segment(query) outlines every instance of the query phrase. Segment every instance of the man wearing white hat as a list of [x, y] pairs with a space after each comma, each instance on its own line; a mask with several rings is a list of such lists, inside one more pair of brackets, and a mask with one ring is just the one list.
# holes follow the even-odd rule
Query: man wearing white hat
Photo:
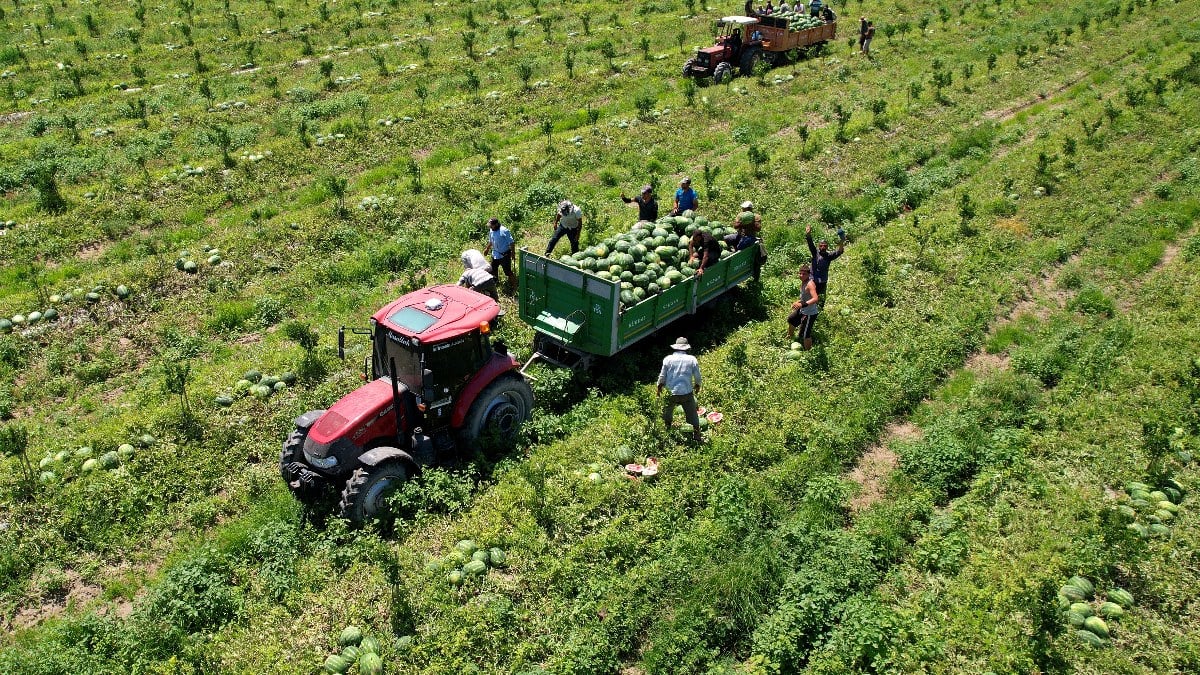
[[664, 359], [657, 383], [657, 395], [660, 399], [664, 386], [668, 389], [669, 395], [663, 409], [663, 417], [666, 427], [669, 431], [672, 425], [675, 405], [682, 406], [687, 420], [693, 426], [693, 438], [697, 443], [702, 441], [695, 393], [699, 391], [701, 384], [701, 377], [698, 360], [686, 352], [691, 349], [686, 337], [679, 337], [672, 346], [673, 352]]

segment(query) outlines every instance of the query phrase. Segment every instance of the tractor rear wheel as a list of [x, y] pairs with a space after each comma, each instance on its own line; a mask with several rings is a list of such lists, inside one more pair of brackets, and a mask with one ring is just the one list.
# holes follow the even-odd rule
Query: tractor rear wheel
[[763, 57], [762, 49], [752, 49], [745, 52], [741, 61], [741, 70], [743, 76], [751, 76], [755, 74], [756, 67]]
[[728, 62], [722, 62], [716, 66], [713, 72], [713, 82], [717, 84], [722, 84], [732, 79], [733, 75], [733, 70], [731, 64]]
[[386, 461], [374, 467], [363, 467], [356, 469], [346, 483], [339, 506], [341, 516], [355, 523], [361, 523], [384, 514], [387, 510], [386, 498], [408, 478], [409, 474], [408, 468], [401, 461]]
[[519, 375], [505, 375], [492, 382], [478, 395], [469, 410], [460, 433], [463, 443], [468, 446], [474, 446], [481, 442], [506, 445], [514, 441], [521, 425], [531, 415], [533, 404], [533, 393], [525, 379]]

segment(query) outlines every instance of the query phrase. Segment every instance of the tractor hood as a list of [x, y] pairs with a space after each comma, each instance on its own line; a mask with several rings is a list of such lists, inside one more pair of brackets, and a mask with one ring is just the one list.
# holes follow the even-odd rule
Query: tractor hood
[[[384, 377], [372, 381], [349, 393], [327, 410], [309, 431], [305, 446], [306, 452], [318, 457], [328, 456], [329, 447], [339, 441], [348, 442], [360, 449], [370, 439], [379, 437], [388, 428], [394, 436], [396, 424], [393, 409], [393, 396], [391, 379]], [[402, 395], [408, 390], [401, 382], [399, 389]]]

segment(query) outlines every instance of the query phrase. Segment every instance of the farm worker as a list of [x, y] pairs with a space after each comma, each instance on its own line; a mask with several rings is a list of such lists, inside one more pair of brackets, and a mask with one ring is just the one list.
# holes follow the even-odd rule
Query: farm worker
[[771, 0], [768, 0], [765, 7], [765, 13], [769, 15], [774, 13], [775, 9], [772, 4]]
[[860, 17], [859, 34], [858, 45], [859, 43], [860, 52], [863, 52], [863, 46], [869, 23], [865, 16]]
[[698, 411], [695, 395], [701, 388], [701, 375], [697, 359], [686, 352], [690, 349], [690, 345], [685, 337], [679, 337], [672, 346], [673, 353], [664, 358], [657, 382], [657, 397], [661, 398], [664, 386], [668, 389], [669, 395], [663, 409], [663, 419], [668, 432], [672, 425], [675, 405], [682, 406], [687, 420], [693, 426], [693, 439], [698, 443], [702, 441]]
[[721, 250], [720, 243], [710, 234], [699, 230], [695, 230], [689, 243], [689, 262], [700, 259], [700, 266], [696, 271], [696, 276], [702, 276], [704, 271], [720, 260]]
[[554, 232], [547, 245], [545, 255], [549, 256], [559, 240], [564, 234], [568, 237], [573, 254], [578, 252], [583, 215], [581, 209], [568, 200], [563, 200], [559, 205], [554, 224]]
[[829, 252], [827, 240], [821, 239], [815, 247], [811, 235], [811, 224], [806, 227], [806, 242], [812, 256], [811, 267], [811, 273], [823, 306], [825, 299], [830, 263], [842, 255], [844, 251], [846, 240], [844, 231], [839, 228], [838, 232], [840, 237], [839, 246], [835, 252]]
[[824, 22], [829, 23], [833, 22], [836, 18], [836, 17], [830, 5], [827, 5], [822, 8], [821, 13], [821, 18]]
[[782, 13], [791, 12], [792, 10], [791, 6], [786, 2], [788, 1], [784, 0], [780, 4], [778, 10]]
[[640, 196], [630, 199], [623, 192], [621, 196], [622, 201], [627, 204], [634, 203], [638, 204], [639, 216], [639, 221], [655, 222], [658, 218], [658, 204], [653, 194], [653, 187], [650, 185], [646, 185], [641, 188]]
[[814, 17], [818, 17], [822, 6], [822, 0], [812, 0], [810, 7], [810, 16]]
[[746, 16], [751, 17], [756, 16], [756, 10], [754, 9], [753, 0], [746, 0], [744, 11]]
[[691, 187], [691, 182], [689, 177], [685, 177], [680, 182], [680, 187], [675, 191], [674, 208], [671, 215], [677, 216], [687, 210], [696, 210], [698, 207], [698, 196]]
[[808, 264], [802, 264], [799, 270], [799, 274], [802, 284], [801, 299], [791, 305], [792, 310], [787, 319], [789, 326], [787, 336], [789, 340], [793, 338], [798, 327], [799, 328], [804, 350], [812, 349], [812, 332], [819, 310], [819, 304], [820, 298], [815, 283], [811, 277], [811, 271]]
[[485, 253], [490, 253], [492, 257], [491, 273], [498, 278], [500, 269], [504, 269], [506, 276], [506, 292], [510, 294], [514, 292], [516, 285], [516, 278], [513, 273], [512, 264], [514, 241], [512, 234], [507, 228], [503, 226], [497, 218], [493, 217], [488, 222], [489, 230], [489, 241], [485, 249]]
[[875, 28], [873, 22], [868, 22], [868, 26], [864, 35], [862, 47], [862, 52], [869, 57], [870, 55], [870, 45], [873, 39], [875, 32]]
[[491, 272], [484, 256], [477, 249], [468, 249], [462, 253], [461, 260], [465, 269], [458, 281], [458, 286], [464, 286], [498, 300], [496, 289], [495, 278]]
[[725, 236], [724, 240], [730, 250], [739, 251], [757, 244], [758, 234], [761, 228], [761, 217], [751, 211], [746, 210], [740, 213], [735, 224], [735, 233]]

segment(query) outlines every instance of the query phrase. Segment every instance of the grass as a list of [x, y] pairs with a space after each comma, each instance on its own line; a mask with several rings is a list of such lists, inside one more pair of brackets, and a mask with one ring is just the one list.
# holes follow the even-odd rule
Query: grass
[[[795, 78], [699, 87], [689, 107], [676, 77], [679, 26], [700, 44], [716, 9], [685, 20], [679, 2], [631, 13], [602, 2], [473, 6], [476, 58], [461, 53], [467, 13], [394, 3], [237, 8], [237, 28], [216, 3], [146, 8], [145, 27], [122, 5], [6, 7], [0, 29], [27, 59], [4, 49], [0, 99], [25, 118], [0, 124], [1, 209], [20, 224], [0, 239], [0, 315], [27, 314], [54, 294], [103, 286], [100, 302], [62, 302], [58, 324], [0, 337], [1, 409], [31, 431], [33, 458], [86, 444], [104, 452], [148, 432], [158, 437], [119, 474], [80, 475], [63, 466], [58, 482], [26, 494], [8, 460], [0, 492], [11, 505], [0, 538], [0, 606], [9, 635], [0, 645], [0, 663], [11, 672], [118, 672], [165, 669], [292, 673], [316, 668], [351, 621], [381, 636], [389, 672], [817, 671], [878, 670], [1100, 670], [1106, 657], [1131, 670], [1193, 670], [1192, 584], [1162, 575], [1168, 560], [1195, 550], [1191, 516], [1182, 516], [1172, 539], [1107, 557], [1096, 499], [1145, 464], [1122, 409], [1183, 425], [1182, 355], [1190, 354], [1193, 266], [1154, 267], [1196, 220], [1195, 82], [1172, 77], [1196, 49], [1187, 3], [969, 6], [902, 13], [868, 1], [861, 10], [898, 30], [877, 40], [874, 61], [851, 56], [843, 44], [774, 73]], [[485, 218], [499, 214], [527, 246], [547, 237], [551, 204], [566, 196], [596, 214], [597, 237], [625, 229], [629, 215], [615, 195], [649, 181], [667, 188], [686, 173], [698, 181], [706, 215], [728, 219], [747, 198], [763, 213], [772, 254], [760, 293], [740, 291], [708, 316], [685, 322], [570, 386], [547, 377], [529, 439], [509, 455], [463, 458], [467, 496], [432, 481], [410, 496], [414, 516], [387, 533], [305, 520], [277, 477], [277, 449], [296, 415], [332, 402], [356, 384], [363, 347], [335, 365], [332, 332], [424, 281], [454, 279], [459, 250], [482, 245]], [[1080, 651], [1043, 621], [1040, 588], [1078, 572], [1136, 584], [1147, 603], [1105, 652]], [[726, 414], [703, 447], [687, 448], [659, 432], [649, 383], [675, 331], [696, 343], [707, 382], [700, 402]], [[802, 226], [847, 222], [852, 241], [835, 270], [815, 349], [799, 362], [786, 361], [781, 316], [797, 291], [791, 271], [805, 256]], [[851, 519], [844, 472], [888, 423], [910, 415], [938, 440], [909, 445], [883, 502]], [[315, 327], [329, 376], [273, 397], [219, 408], [211, 401], [249, 370], [298, 370], [303, 354], [272, 326], [293, 317]], [[466, 536], [508, 550], [510, 566], [456, 591], [425, 566]], [[599, 484], [574, 475], [621, 443], [663, 460], [657, 484], [626, 483], [610, 465]], [[60, 606], [44, 582], [71, 570], [109, 595], [84, 607]], [[1037, 297], [1038, 311], [992, 331], [996, 318], [1062, 263], [1057, 300]], [[26, 171], [53, 159], [66, 214], [41, 213]], [[164, 363], [190, 361], [189, 393], [199, 421], [181, 419], [177, 397], [164, 393]], [[1009, 356], [1011, 373], [978, 375], [960, 369], [978, 349]], [[511, 45], [504, 30], [541, 12], [558, 23], [548, 38], [532, 20]], [[322, 175], [347, 179], [347, 214], [339, 214]], [[931, 61], [936, 55], [954, 76], [935, 101]], [[533, 335], [509, 321], [499, 334], [522, 352]], [[755, 177], [746, 149], [751, 141], [768, 154], [769, 172]], [[223, 173], [216, 127], [227, 130], [234, 167]], [[843, 143], [835, 137], [834, 103], [851, 110]], [[182, 248], [202, 264], [196, 276], [173, 269]], [[385, 211], [355, 209], [366, 195], [396, 198]], [[887, 130], [875, 128], [869, 101], [887, 100]], [[637, 99], [651, 95], [658, 122], [638, 120]], [[960, 225], [963, 193], [980, 206], [968, 229]], [[105, 614], [115, 598], [133, 599], [128, 620]], [[199, 256], [205, 243], [219, 248], [226, 263], [211, 268]], [[568, 40], [577, 47], [573, 80], [561, 60]], [[32, 626], [17, 616], [34, 607], [52, 618]], [[514, 77], [521, 62], [533, 66], [529, 91]], [[78, 119], [78, 141], [59, 123], [62, 113]], [[76, 94], [66, 62], [87, 71]], [[366, 49], [383, 53], [390, 75], [381, 75]], [[1163, 96], [1129, 94], [1168, 80]], [[628, 34], [650, 37], [649, 62]], [[111, 294], [119, 282], [135, 291], [126, 303]], [[471, 141], [493, 145], [490, 167]], [[805, 151], [797, 149], [799, 123], [810, 128]], [[469, 66], [481, 80], [474, 93], [462, 74]], [[256, 71], [241, 70], [251, 40]], [[601, 43], [615, 44], [614, 73]], [[146, 119], [124, 111], [141, 99]], [[708, 186], [704, 165], [722, 168]], [[945, 594], [922, 593], [931, 578]]]

